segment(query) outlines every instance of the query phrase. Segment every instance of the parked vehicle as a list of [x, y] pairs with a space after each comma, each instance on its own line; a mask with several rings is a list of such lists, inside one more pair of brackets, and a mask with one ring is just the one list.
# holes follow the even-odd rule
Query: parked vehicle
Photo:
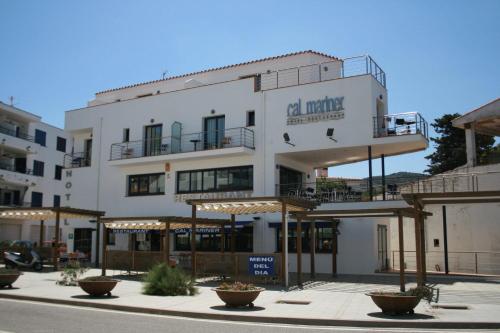
[[7, 268], [30, 268], [40, 272], [43, 268], [43, 263], [42, 259], [38, 253], [33, 247], [32, 243], [28, 241], [13, 241], [8, 249], [4, 253], [4, 263]]

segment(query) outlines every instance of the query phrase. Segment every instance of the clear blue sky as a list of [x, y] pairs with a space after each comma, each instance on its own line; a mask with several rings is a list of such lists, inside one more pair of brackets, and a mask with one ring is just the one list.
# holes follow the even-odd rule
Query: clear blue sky
[[[0, 0], [0, 100], [7, 102], [12, 94], [16, 106], [41, 115], [46, 122], [63, 127], [65, 110], [84, 106], [96, 91], [159, 78], [165, 69], [172, 75], [302, 50], [311, 49], [342, 57], [370, 53], [387, 73], [390, 113], [420, 111], [429, 122], [444, 113], [464, 112], [500, 96], [500, 1], [289, 1], [123, 1], [16, 1]], [[386, 164], [388, 173], [401, 170], [421, 172], [426, 168], [425, 156], [429, 151], [388, 158]], [[331, 169], [336, 176], [367, 176], [366, 164], [362, 163]], [[375, 174], [379, 174], [379, 162], [375, 161]]]

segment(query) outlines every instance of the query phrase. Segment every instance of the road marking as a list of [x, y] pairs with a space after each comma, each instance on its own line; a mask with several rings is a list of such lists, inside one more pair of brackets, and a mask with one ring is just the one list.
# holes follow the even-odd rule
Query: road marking
[[[2, 299], [2, 301], [6, 301], [23, 303], [27, 303], [31, 304], [64, 308], [69, 308], [81, 311], [82, 310], [98, 312], [105, 312], [119, 314], [126, 314], [175, 320], [193, 321], [202, 322], [222, 323], [231, 325], [254, 326], [291, 329], [314, 330], [324, 330], [335, 331], [340, 330], [358, 332], [382, 332], [386, 333], [397, 332], [408, 332], [409, 328], [389, 328], [385, 329], [381, 328], [361, 327], [335, 326], [313, 326], [290, 324], [280, 324], [238, 321], [234, 321], [210, 319], [202, 319], [176, 316], [141, 313], [96, 308], [81, 306], [68, 305], [40, 302], [23, 300], [7, 299]], [[420, 330], [411, 329], [411, 333], [457, 332], [453, 329], [418, 329]], [[460, 330], [460, 333], [494, 332], [495, 330], [483, 329], [485, 330], [464, 331]], [[13, 332], [6, 332], [0, 331], [0, 333], [15, 333]]]

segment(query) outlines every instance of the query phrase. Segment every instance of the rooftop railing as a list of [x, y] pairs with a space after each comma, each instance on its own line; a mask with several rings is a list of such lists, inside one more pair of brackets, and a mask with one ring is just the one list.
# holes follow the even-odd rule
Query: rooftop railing
[[15, 137], [28, 141], [33, 142], [34, 140], [33, 136], [29, 135], [28, 134], [21, 131], [12, 130], [12, 129], [0, 125], [0, 133]]
[[178, 136], [172, 136], [118, 143], [111, 144], [110, 160], [119, 160], [151, 156], [167, 155], [174, 154], [191, 152], [212, 150], [238, 147], [255, 148], [254, 137], [254, 132], [250, 129], [243, 127], [234, 128], [217, 131], [207, 131], [195, 133], [185, 134]]
[[417, 112], [407, 112], [398, 114], [386, 115], [379, 117], [373, 117], [374, 138], [380, 137], [395, 136], [418, 134], [422, 135], [428, 140], [428, 125], [426, 120]]
[[347, 58], [340, 60], [327, 62], [319, 64], [298, 67], [265, 73], [261, 74], [261, 80], [260, 84], [261, 90], [268, 90], [299, 85], [326, 81], [363, 75], [371, 75], [384, 87], [386, 87], [386, 74], [369, 55]]

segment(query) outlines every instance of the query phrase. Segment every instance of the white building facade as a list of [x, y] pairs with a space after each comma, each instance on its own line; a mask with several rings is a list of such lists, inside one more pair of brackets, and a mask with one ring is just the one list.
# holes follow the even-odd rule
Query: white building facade
[[[340, 59], [313, 51], [307, 51], [259, 60], [101, 92], [86, 107], [66, 112], [65, 131], [69, 137], [68, 152], [63, 173], [61, 205], [107, 212], [105, 216], [190, 216], [191, 208], [185, 201], [194, 198], [255, 197], [283, 195], [317, 199], [320, 209], [361, 205], [388, 205], [389, 202], [357, 203], [366, 194], [325, 191], [316, 188], [316, 169], [360, 161], [422, 150], [427, 147], [427, 125], [421, 116], [413, 112], [389, 116], [385, 74], [370, 57]], [[389, 219], [360, 219], [340, 222], [338, 244], [338, 273], [372, 273], [387, 264], [387, 258], [379, 259], [379, 232], [390, 227]], [[237, 252], [273, 253], [278, 251], [279, 230], [275, 224], [281, 218], [273, 213], [238, 217]], [[332, 232], [328, 225], [317, 223], [316, 272], [330, 272]], [[198, 236], [199, 251], [219, 251], [221, 238], [208, 230]], [[173, 254], [189, 250], [189, 230], [170, 234]], [[140, 235], [134, 246], [138, 250], [153, 250], [160, 246], [156, 235]], [[117, 234], [112, 237], [110, 249], [128, 249], [127, 235]], [[290, 229], [289, 251], [293, 252], [293, 224]], [[309, 255], [305, 245], [304, 266], [307, 273]], [[290, 272], [295, 270], [294, 256], [290, 256]], [[200, 217], [230, 218], [215, 214]], [[390, 237], [385, 237], [386, 255]]]

